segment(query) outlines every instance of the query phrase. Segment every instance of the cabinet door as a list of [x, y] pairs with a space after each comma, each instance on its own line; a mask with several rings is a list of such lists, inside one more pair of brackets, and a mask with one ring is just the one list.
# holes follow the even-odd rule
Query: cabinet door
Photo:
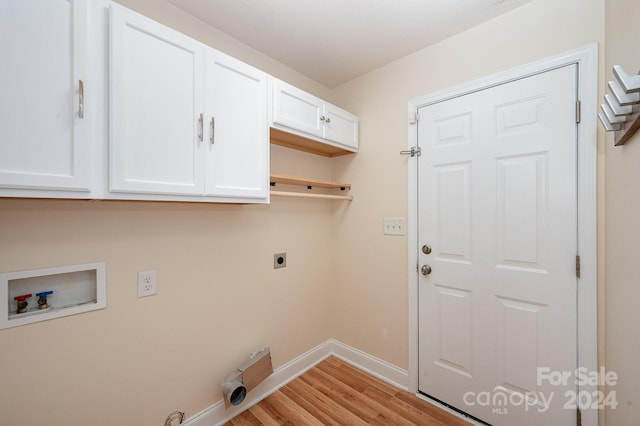
[[325, 113], [324, 138], [339, 143], [352, 150], [358, 151], [358, 117], [348, 112], [330, 104], [325, 104]]
[[274, 101], [273, 120], [276, 124], [319, 137], [323, 137], [323, 101], [301, 90], [277, 80], [274, 84]]
[[205, 84], [207, 109], [206, 120], [206, 172], [207, 180], [206, 191], [207, 195], [256, 199], [264, 199], [268, 198], [269, 180], [269, 150], [267, 108], [267, 77], [265, 73], [212, 49], [207, 51]]
[[116, 192], [202, 195], [204, 191], [204, 171], [203, 112], [203, 45], [188, 37], [116, 4], [111, 4], [110, 35], [110, 190]]
[[92, 95], [87, 75], [88, 39], [88, 5], [86, 0], [1, 0], [0, 5], [0, 40], [2, 56], [0, 69], [0, 187], [13, 188], [77, 191], [88, 191], [91, 186], [91, 157], [89, 120], [93, 112], [87, 108], [82, 116], [79, 112], [80, 86], [86, 91], [85, 101]]

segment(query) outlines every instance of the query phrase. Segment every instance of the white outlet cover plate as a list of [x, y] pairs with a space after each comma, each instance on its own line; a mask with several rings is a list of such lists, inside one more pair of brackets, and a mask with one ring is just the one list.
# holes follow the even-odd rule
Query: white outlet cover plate
[[157, 294], [157, 273], [155, 270], [153, 271], [138, 272], [138, 297], [144, 297], [153, 295]]
[[406, 219], [403, 217], [385, 217], [383, 221], [383, 233], [386, 235], [406, 235]]

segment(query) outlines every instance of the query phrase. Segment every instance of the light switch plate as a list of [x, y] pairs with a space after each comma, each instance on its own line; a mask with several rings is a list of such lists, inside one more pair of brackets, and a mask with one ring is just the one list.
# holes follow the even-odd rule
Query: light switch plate
[[406, 235], [406, 219], [403, 217], [388, 217], [384, 218], [383, 225], [384, 225], [383, 232], [386, 235]]

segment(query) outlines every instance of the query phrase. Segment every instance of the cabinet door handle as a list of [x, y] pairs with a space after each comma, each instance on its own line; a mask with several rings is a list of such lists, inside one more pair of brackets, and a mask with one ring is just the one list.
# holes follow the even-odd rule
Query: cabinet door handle
[[198, 137], [200, 142], [204, 141], [203, 140], [203, 116], [202, 112], [199, 116], [198, 123]]
[[215, 117], [212, 116], [211, 118], [210, 125], [210, 142], [212, 146], [215, 142]]
[[84, 117], [84, 85], [83, 80], [79, 80], [79, 91], [78, 89], [79, 105], [78, 114], [79, 118], [83, 119]]
[[330, 117], [326, 117], [325, 121], [326, 123], [330, 123], [331, 121]]
[[326, 119], [326, 117], [325, 116], [321, 116], [320, 119], [320, 121], [324, 122]]

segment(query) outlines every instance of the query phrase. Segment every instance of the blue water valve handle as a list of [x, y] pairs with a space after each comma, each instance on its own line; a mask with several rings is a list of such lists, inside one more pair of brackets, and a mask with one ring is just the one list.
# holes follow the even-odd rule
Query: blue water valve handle
[[47, 300], [47, 296], [53, 294], [53, 293], [52, 289], [48, 291], [43, 291], [35, 294], [38, 298], [37, 305], [38, 303], [38, 309], [42, 310], [50, 307]]

